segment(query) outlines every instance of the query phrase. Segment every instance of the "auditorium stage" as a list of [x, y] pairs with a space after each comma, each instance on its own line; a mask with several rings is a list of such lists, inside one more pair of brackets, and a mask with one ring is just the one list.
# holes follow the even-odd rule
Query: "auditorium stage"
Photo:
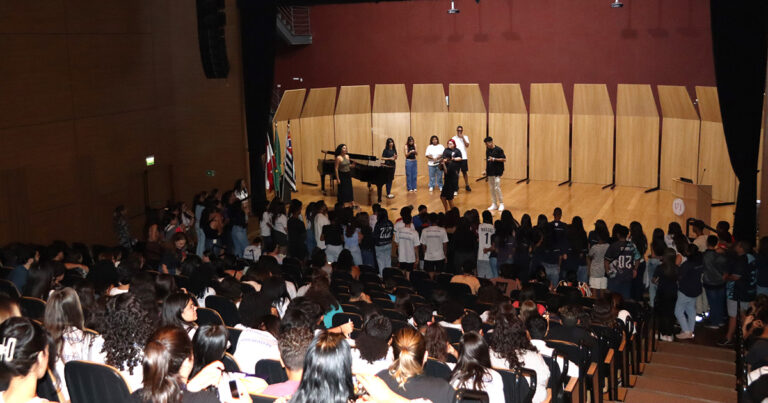
[[[563, 220], [569, 223], [573, 216], [581, 216], [588, 231], [592, 229], [595, 219], [603, 218], [610, 228], [614, 223], [628, 224], [634, 220], [642, 224], [648, 237], [656, 226], [666, 230], [668, 223], [675, 220], [683, 221], [672, 212], [673, 194], [662, 190], [644, 194], [644, 188], [624, 187], [603, 190], [601, 185], [577, 184], [558, 186], [557, 182], [539, 181], [518, 184], [513, 179], [501, 179], [505, 206], [518, 221], [523, 214], [530, 214], [534, 223], [538, 214], [546, 214], [550, 220], [554, 207], [563, 208]], [[430, 193], [427, 187], [428, 177], [420, 175], [418, 180], [419, 192], [406, 192], [405, 176], [396, 176], [393, 185], [394, 199], [383, 198], [381, 204], [390, 211], [390, 218], [406, 205], [426, 205], [430, 211], [443, 211], [438, 189]], [[476, 182], [470, 178], [471, 193], [463, 190], [463, 178], [459, 180], [461, 189], [454, 200], [454, 205], [462, 211], [474, 208], [481, 210], [490, 206], [490, 197], [486, 181]], [[335, 192], [331, 190], [326, 178], [327, 196], [323, 196], [319, 186], [297, 184], [297, 192], [291, 195], [300, 200], [305, 204], [322, 199], [332, 208], [336, 200]], [[364, 210], [370, 212], [371, 205], [376, 202], [375, 185], [369, 192], [364, 183], [353, 180], [355, 202]], [[712, 207], [712, 217], [709, 223], [713, 226], [720, 220], [733, 221], [734, 206]], [[494, 210], [494, 218], [498, 218], [501, 214]]]

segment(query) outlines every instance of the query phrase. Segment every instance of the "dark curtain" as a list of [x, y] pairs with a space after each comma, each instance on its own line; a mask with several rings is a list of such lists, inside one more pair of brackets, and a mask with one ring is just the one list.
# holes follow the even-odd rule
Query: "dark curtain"
[[711, 0], [711, 16], [715, 71], [723, 124], [730, 160], [735, 173], [740, 180], [735, 212], [733, 233], [737, 240], [748, 240], [754, 242], [756, 234], [756, 203], [757, 195], [756, 182], [763, 98], [766, 75], [766, 67], [768, 0], [754, 1]]
[[243, 82], [251, 183], [252, 205], [257, 212], [266, 204], [263, 157], [265, 152], [267, 134], [271, 128], [270, 113], [272, 90], [273, 85], [276, 38], [276, 4], [274, 0], [239, 0], [243, 70]]

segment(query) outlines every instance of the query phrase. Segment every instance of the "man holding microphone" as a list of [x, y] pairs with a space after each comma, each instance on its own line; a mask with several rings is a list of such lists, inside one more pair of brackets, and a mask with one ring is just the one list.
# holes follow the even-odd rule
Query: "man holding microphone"
[[496, 210], [503, 211], [504, 207], [500, 185], [500, 179], [504, 170], [504, 164], [506, 157], [502, 148], [494, 145], [493, 138], [489, 136], [484, 139], [486, 147], [486, 169], [483, 173], [487, 178], [491, 195], [492, 204], [487, 210]]

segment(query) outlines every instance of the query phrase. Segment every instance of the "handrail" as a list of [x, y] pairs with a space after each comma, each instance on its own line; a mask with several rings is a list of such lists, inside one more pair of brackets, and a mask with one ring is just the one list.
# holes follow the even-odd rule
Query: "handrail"
[[734, 350], [736, 354], [735, 364], [735, 369], [736, 383], [735, 388], [737, 392], [737, 402], [740, 403], [750, 401], [747, 391], [748, 381], [748, 370], [746, 360], [745, 342], [742, 331], [742, 320], [740, 311], [741, 301], [737, 296], [736, 307], [737, 305], [736, 328], [734, 338]]
[[298, 36], [306, 36], [311, 35], [311, 30], [309, 12], [309, 7], [295, 6], [277, 6], [278, 14], [278, 18], [284, 22], [292, 34]]

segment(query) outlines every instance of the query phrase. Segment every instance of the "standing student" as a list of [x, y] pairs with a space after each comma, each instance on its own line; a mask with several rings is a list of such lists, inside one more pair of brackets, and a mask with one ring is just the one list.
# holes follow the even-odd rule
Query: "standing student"
[[335, 182], [338, 186], [337, 192], [338, 202], [343, 204], [346, 207], [350, 207], [354, 205], [352, 184], [351, 179], [351, 166], [352, 164], [347, 153], [347, 147], [345, 144], [341, 144], [336, 147], [335, 153], [336, 157], [335, 162], [335, 171], [336, 177]]
[[413, 192], [417, 191], [417, 166], [416, 157], [417, 153], [413, 136], [409, 136], [406, 143], [405, 147], [406, 159], [405, 165], [406, 171], [406, 182], [408, 192]]
[[[381, 159], [384, 160], [385, 165], [389, 166], [394, 167], [398, 155], [396, 149], [394, 141], [392, 138], [388, 138], [385, 144], [385, 148], [382, 152], [382, 156]], [[394, 196], [391, 192], [392, 184], [392, 180], [387, 180], [386, 186], [387, 198], [393, 198]]]
[[622, 295], [625, 300], [631, 299], [631, 293], [632, 279], [636, 277], [637, 273], [637, 268], [642, 257], [633, 243], [627, 240], [627, 237], [629, 232], [628, 228], [619, 224], [615, 230], [615, 235], [618, 240], [611, 245], [605, 253], [604, 262], [605, 271], [608, 278], [607, 283], [608, 290]]
[[412, 223], [412, 220], [410, 214], [403, 216], [403, 224], [405, 225], [396, 232], [394, 240], [398, 253], [398, 260], [400, 268], [401, 269], [410, 271], [415, 269], [418, 265], [419, 254], [418, 249], [420, 245], [419, 236]]
[[424, 250], [424, 271], [429, 272], [440, 272], [444, 271], [447, 253], [448, 237], [445, 228], [438, 225], [438, 214], [432, 213], [428, 215], [429, 226], [423, 229], [421, 235], [420, 242]]
[[477, 230], [478, 236], [477, 272], [479, 277], [488, 278], [488, 279], [498, 277], [498, 265], [490, 265], [490, 256], [492, 249], [492, 238], [495, 233], [495, 229], [493, 225], [493, 218], [490, 211], [485, 210], [482, 214], [482, 218], [483, 222], [479, 225]]
[[696, 321], [696, 300], [702, 291], [702, 286], [703, 260], [695, 245], [690, 244], [688, 258], [678, 269], [678, 290], [677, 299], [674, 311], [681, 328], [681, 333], [677, 334], [675, 338], [682, 339], [690, 339], [694, 338], [694, 329]]
[[[506, 159], [503, 149], [495, 145], [492, 137], [488, 136], [484, 140], [486, 147], [486, 169], [483, 173], [483, 176], [487, 175], [487, 179], [491, 196], [492, 205], [487, 210], [496, 210], [503, 211], [504, 207], [500, 184], [500, 180], [504, 170], [504, 163]], [[466, 171], [465, 173], [465, 182], [466, 180]]]
[[446, 212], [453, 208], [452, 200], [457, 192], [458, 184], [458, 175], [464, 155], [457, 147], [455, 141], [452, 139], [447, 142], [447, 147], [444, 151], [442, 161], [443, 168], [445, 173], [445, 183], [440, 197]]
[[443, 145], [439, 144], [439, 138], [433, 134], [430, 139], [430, 143], [427, 148], [425, 154], [428, 161], [429, 187], [429, 191], [432, 192], [436, 186], [442, 191], [443, 185], [443, 173], [439, 166], [439, 161], [445, 149]]
[[327, 206], [323, 200], [321, 200], [316, 203], [316, 212], [313, 221], [314, 238], [315, 238], [317, 247], [322, 250], [326, 250], [326, 244], [322, 238], [322, 231], [323, 227], [330, 224], [330, 221], [328, 215], [328, 210]]
[[379, 272], [383, 277], [383, 270], [391, 266], [392, 241], [394, 233], [394, 227], [392, 223], [388, 218], [388, 214], [385, 208], [378, 209], [378, 219], [374, 227], [373, 231], [375, 254]]
[[602, 297], [604, 290], [607, 289], [607, 280], [604, 266], [605, 258], [605, 253], [608, 249], [610, 245], [608, 242], [609, 236], [606, 230], [597, 230], [595, 238], [597, 243], [590, 247], [587, 257], [587, 264], [589, 268], [589, 285], [592, 290], [593, 295], [597, 297]]
[[[457, 129], [457, 133], [452, 139], [455, 144], [457, 149], [461, 152], [463, 159], [459, 164], [460, 169], [463, 174], [465, 184], [465, 188], [467, 191], [471, 191], [468, 181], [468, 166], [467, 162], [468, 158], [467, 148], [469, 147], [470, 142], [468, 136], [463, 134], [463, 128], [460, 124]], [[456, 183], [457, 187], [453, 194], [456, 194], [458, 187], [458, 177]]]

